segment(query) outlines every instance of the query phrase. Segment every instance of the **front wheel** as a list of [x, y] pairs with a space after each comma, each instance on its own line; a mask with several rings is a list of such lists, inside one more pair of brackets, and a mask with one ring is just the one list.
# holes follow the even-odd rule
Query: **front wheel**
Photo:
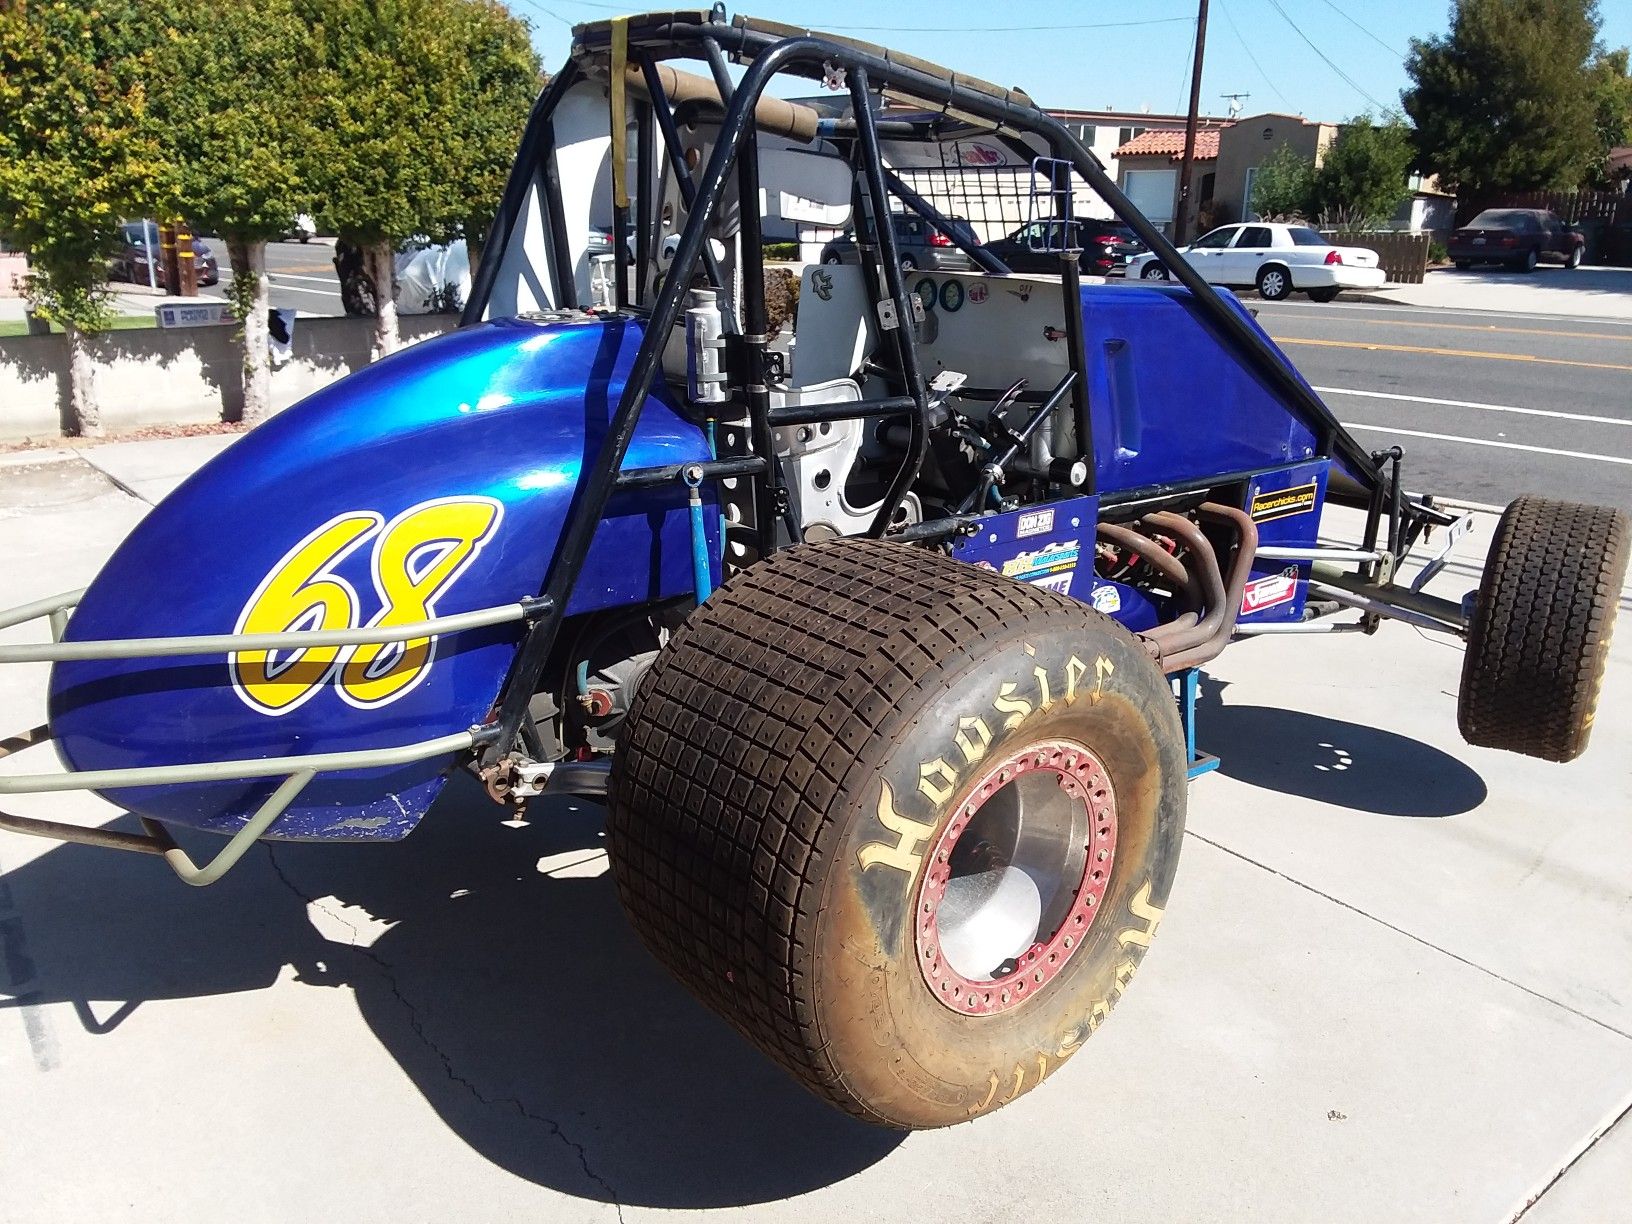
[[1457, 260], [1453, 262], [1457, 269], [1464, 271], [1471, 269], [1472, 265], [1472, 260]]
[[900, 266], [903, 271], [913, 271], [917, 270], [919, 266], [916, 258], [910, 255], [900, 257]]
[[835, 253], [830, 253], [824, 257], [822, 261], [824, 265], [831, 266], [839, 265], [842, 262], [840, 257]]
[[1255, 281], [1259, 294], [1265, 301], [1280, 301], [1288, 297], [1292, 291], [1292, 281], [1289, 273], [1285, 268], [1278, 265], [1269, 265], [1260, 270]]
[[1580, 267], [1583, 262], [1584, 255], [1582, 247], [1576, 246], [1568, 253], [1564, 267], [1572, 270]]
[[1107, 618], [1065, 597], [899, 543], [848, 539], [785, 549], [734, 578], [678, 629], [642, 682], [618, 742], [610, 797], [609, 852], [619, 893], [639, 937], [680, 980], [813, 1092], [864, 1121], [906, 1128], [946, 1126], [992, 1111], [1039, 1085], [1103, 1023], [1144, 956], [1167, 902], [1182, 839], [1186, 792], [1184, 740], [1169, 684], [1135, 637]]
[[1593, 722], [1632, 540], [1632, 524], [1620, 510], [1525, 495], [1509, 505], [1498, 523], [1473, 607], [1458, 702], [1458, 724], [1467, 742], [1555, 761], [1570, 761], [1585, 751]]

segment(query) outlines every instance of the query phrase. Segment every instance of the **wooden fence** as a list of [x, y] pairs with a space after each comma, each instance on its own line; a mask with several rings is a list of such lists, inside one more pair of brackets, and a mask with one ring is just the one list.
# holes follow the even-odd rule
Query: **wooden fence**
[[1431, 234], [1422, 232], [1378, 231], [1333, 231], [1323, 231], [1324, 236], [1335, 245], [1364, 247], [1375, 252], [1389, 282], [1415, 285], [1423, 282], [1428, 262]]
[[1577, 190], [1573, 191], [1536, 191], [1503, 193], [1482, 201], [1458, 202], [1457, 223], [1463, 225], [1484, 208], [1503, 207], [1551, 210], [1568, 224], [1587, 224], [1598, 222], [1606, 226], [1632, 224], [1632, 197], [1618, 192]]

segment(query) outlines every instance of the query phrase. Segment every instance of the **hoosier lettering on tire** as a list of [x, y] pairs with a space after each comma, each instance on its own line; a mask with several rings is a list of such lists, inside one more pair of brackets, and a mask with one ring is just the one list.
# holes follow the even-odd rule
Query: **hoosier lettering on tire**
[[610, 852], [619, 894], [641, 939], [682, 982], [812, 1090], [863, 1120], [901, 1127], [945, 1126], [988, 1112], [1034, 1088], [1078, 1049], [1120, 998], [1157, 930], [1176, 868], [1187, 798], [1183, 738], [1169, 684], [1132, 634], [1078, 602], [904, 545], [853, 538], [787, 549], [732, 580], [678, 630], [642, 683], [617, 747], [611, 793]]

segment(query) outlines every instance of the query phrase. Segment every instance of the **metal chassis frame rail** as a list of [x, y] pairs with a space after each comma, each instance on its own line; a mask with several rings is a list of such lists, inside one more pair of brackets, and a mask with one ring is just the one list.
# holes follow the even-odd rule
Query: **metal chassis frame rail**
[[[0, 812], [0, 829], [58, 840], [162, 856], [184, 883], [201, 887], [218, 881], [277, 819], [318, 774], [403, 765], [468, 750], [488, 742], [496, 728], [476, 726], [457, 733], [385, 748], [246, 759], [219, 760], [164, 766], [0, 776], [0, 796], [278, 777], [283, 781], [208, 864], [199, 867], [160, 823], [142, 817], [143, 836]], [[62, 642], [68, 611], [78, 603], [84, 591], [75, 591], [0, 612], [0, 630], [44, 618], [51, 624], [51, 644], [0, 646], [0, 664], [10, 663], [193, 656], [252, 650], [288, 650], [316, 646], [366, 645], [409, 640], [530, 619], [546, 610], [542, 600], [530, 599], [388, 628]], [[0, 742], [0, 760], [52, 739], [49, 729], [41, 726]]]

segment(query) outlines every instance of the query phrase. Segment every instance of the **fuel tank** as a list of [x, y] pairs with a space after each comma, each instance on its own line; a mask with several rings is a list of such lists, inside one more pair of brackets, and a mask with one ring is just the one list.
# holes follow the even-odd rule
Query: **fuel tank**
[[[639, 320], [581, 316], [570, 319], [502, 319], [418, 344], [324, 389], [249, 433], [193, 475], [137, 525], [90, 586], [67, 626], [66, 641], [393, 625], [506, 604], [538, 594], [584, 470], [599, 450], [642, 336]], [[520, 641], [518, 622], [413, 643], [194, 657], [58, 663], [50, 677], [49, 710], [59, 754], [70, 769], [95, 770], [391, 747], [464, 731], [488, 716]], [[692, 590], [689, 518], [683, 488], [618, 493], [608, 507], [568, 608], [569, 614], [677, 596]], [[435, 798], [455, 760], [451, 756], [402, 767], [317, 776], [267, 834], [282, 839], [392, 840], [407, 834]], [[221, 833], [234, 832], [277, 784], [272, 780], [127, 788], [104, 796], [140, 816]], [[644, 405], [624, 468], [706, 460], [707, 440], [660, 385]], [[712, 557], [719, 557], [717, 507], [704, 511]]]

